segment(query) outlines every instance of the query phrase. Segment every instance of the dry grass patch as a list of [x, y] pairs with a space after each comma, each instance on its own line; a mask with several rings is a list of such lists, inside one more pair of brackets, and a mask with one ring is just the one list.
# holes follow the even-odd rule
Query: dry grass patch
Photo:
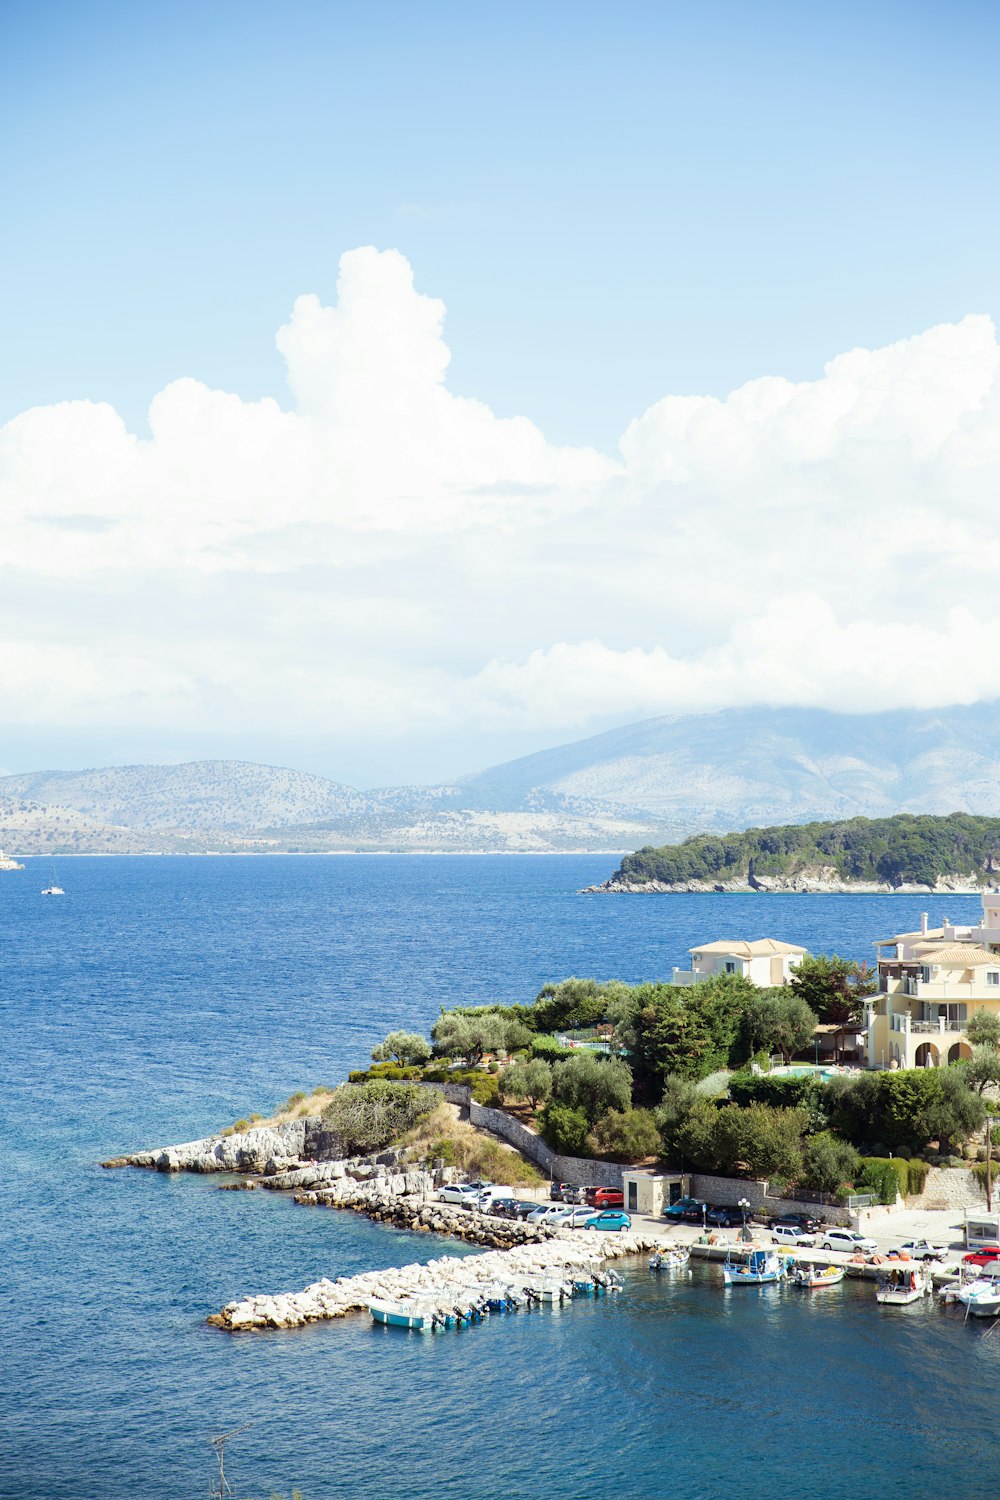
[[319, 1086], [308, 1093], [301, 1091], [294, 1093], [270, 1116], [265, 1118], [257, 1114], [238, 1120], [220, 1132], [224, 1137], [242, 1133], [256, 1126], [275, 1126], [307, 1117], [320, 1115], [333, 1096], [334, 1088], [326, 1086]]
[[546, 1180], [543, 1174], [514, 1149], [459, 1118], [454, 1107], [443, 1102], [424, 1120], [401, 1140], [412, 1160], [419, 1161], [442, 1158], [448, 1166], [455, 1167], [471, 1177], [491, 1180], [512, 1187], [537, 1187]]

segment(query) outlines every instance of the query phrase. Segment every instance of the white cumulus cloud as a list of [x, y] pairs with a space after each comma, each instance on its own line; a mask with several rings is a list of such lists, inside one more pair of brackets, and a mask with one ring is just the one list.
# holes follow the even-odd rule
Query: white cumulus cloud
[[678, 712], [760, 702], [856, 709], [944, 704], [1000, 696], [1000, 541], [993, 520], [1000, 483], [1000, 348], [990, 319], [973, 315], [879, 349], [839, 353], [813, 382], [761, 376], [723, 398], [668, 394], [627, 426], [617, 455], [551, 444], [526, 416], [505, 417], [448, 389], [443, 303], [418, 292], [404, 256], [363, 247], [342, 256], [335, 305], [302, 295], [276, 338], [287, 367], [290, 402], [250, 401], [182, 378], [151, 400], [148, 437], [131, 434], [112, 407], [80, 400], [24, 412], [0, 430], [0, 713], [9, 724], [168, 725], [198, 739], [207, 721], [249, 738], [278, 720], [304, 736], [462, 734], [498, 726], [579, 733], [598, 717]]

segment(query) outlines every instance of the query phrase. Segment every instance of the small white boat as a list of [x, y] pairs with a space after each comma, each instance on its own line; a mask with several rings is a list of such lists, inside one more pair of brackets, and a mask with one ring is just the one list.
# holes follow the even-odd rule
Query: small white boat
[[791, 1279], [797, 1285], [807, 1289], [814, 1289], [836, 1285], [843, 1281], [845, 1274], [844, 1268], [831, 1265], [823, 1268], [807, 1265], [799, 1265], [791, 1272]]
[[876, 1301], [884, 1305], [909, 1305], [929, 1294], [933, 1285], [921, 1268], [914, 1264], [904, 1264], [891, 1267], [886, 1266], [878, 1267], [876, 1285]]
[[690, 1250], [674, 1248], [654, 1252], [649, 1259], [649, 1269], [655, 1272], [663, 1270], [679, 1269], [687, 1266], [690, 1258]]
[[54, 883], [39, 893], [44, 896], [62, 896], [66, 892], [60, 887]]
[[973, 1294], [966, 1299], [967, 1314], [978, 1317], [990, 1317], [994, 1318], [1000, 1316], [1000, 1283], [994, 1281], [979, 1285]]

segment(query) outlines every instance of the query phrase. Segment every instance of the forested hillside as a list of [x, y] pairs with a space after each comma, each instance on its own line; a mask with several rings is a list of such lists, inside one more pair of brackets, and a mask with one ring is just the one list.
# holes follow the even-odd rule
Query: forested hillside
[[771, 878], [823, 873], [849, 882], [933, 886], [946, 877], [963, 876], [987, 884], [1000, 870], [1000, 819], [957, 813], [945, 816], [903, 814], [881, 819], [854, 818], [845, 821], [757, 828], [723, 836], [699, 835], [676, 845], [643, 848], [625, 857], [609, 884], [623, 886], [656, 883], [683, 886], [693, 882], [718, 883], [766, 881]]

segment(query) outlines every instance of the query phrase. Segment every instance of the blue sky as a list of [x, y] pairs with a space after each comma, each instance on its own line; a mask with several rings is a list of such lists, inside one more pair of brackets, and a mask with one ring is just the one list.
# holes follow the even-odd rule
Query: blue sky
[[1000, 12], [986, 4], [420, 4], [364, 3], [40, 4], [5, 6], [0, 87], [4, 139], [0, 415], [71, 396], [110, 400], [136, 425], [165, 381], [187, 373], [250, 397], [285, 393], [272, 333], [303, 290], [332, 296], [339, 253], [361, 243], [402, 250], [423, 290], [447, 300], [452, 389], [484, 399], [500, 414], [528, 413], [553, 441], [613, 446], [627, 420], [666, 393], [722, 393], [763, 372], [810, 379], [840, 349], [888, 342], [971, 310], [996, 313], [1000, 286], [995, 68]]
[[228, 754], [285, 761], [359, 781], [435, 779], [645, 715], [768, 700], [858, 710], [1000, 696], [1000, 676], [953, 663], [1000, 661], [999, 560], [988, 541], [1000, 473], [1000, 355], [989, 319], [1000, 312], [996, 7], [983, 4], [634, 4], [54, 3], [0, 6], [0, 349], [0, 763], [13, 767]]

